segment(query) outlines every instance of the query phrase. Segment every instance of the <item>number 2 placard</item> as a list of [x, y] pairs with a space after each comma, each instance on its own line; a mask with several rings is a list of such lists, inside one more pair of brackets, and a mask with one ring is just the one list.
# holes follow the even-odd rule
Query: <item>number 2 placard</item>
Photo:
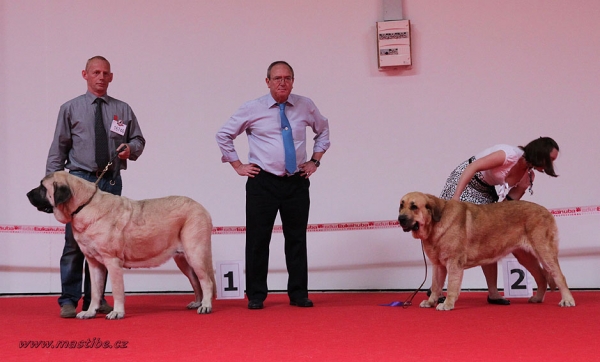
[[243, 272], [243, 261], [224, 261], [222, 262], [217, 262], [216, 272], [217, 292], [217, 299], [244, 299]]
[[504, 297], [510, 297], [517, 298], [521, 297], [525, 298], [533, 295], [532, 279], [530, 273], [520, 264], [518, 262], [516, 258], [509, 257], [502, 259], [502, 265], [504, 281]]

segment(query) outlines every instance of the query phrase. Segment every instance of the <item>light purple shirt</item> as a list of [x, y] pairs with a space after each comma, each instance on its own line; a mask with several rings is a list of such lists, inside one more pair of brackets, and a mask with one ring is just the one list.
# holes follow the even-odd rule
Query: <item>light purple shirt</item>
[[[286, 175], [285, 164], [285, 155], [281, 129], [279, 108], [270, 93], [257, 99], [245, 103], [236, 111], [216, 134], [216, 140], [223, 156], [221, 159], [223, 163], [240, 160], [233, 143], [236, 137], [245, 131], [248, 137], [249, 152], [248, 157], [248, 163], [254, 163], [267, 172], [281, 176]], [[306, 128], [310, 127], [316, 135], [314, 141], [313, 152], [324, 152], [330, 147], [328, 119], [321, 115], [314, 103], [309, 98], [293, 94], [290, 94], [286, 103], [285, 113], [291, 125], [296, 153], [296, 162], [297, 166], [307, 161], [306, 144]]]

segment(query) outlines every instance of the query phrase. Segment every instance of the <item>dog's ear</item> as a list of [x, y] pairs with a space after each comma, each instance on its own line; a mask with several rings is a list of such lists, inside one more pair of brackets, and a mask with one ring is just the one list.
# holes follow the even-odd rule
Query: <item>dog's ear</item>
[[443, 205], [444, 207], [443, 202], [444, 200], [438, 198], [432, 195], [427, 195], [427, 199], [426, 208], [431, 211], [432, 219], [434, 222], [438, 222], [441, 220]]
[[59, 185], [55, 182], [54, 183], [54, 201], [55, 205], [59, 205], [68, 201], [72, 196], [72, 194], [70, 188], [66, 185], [65, 184]]

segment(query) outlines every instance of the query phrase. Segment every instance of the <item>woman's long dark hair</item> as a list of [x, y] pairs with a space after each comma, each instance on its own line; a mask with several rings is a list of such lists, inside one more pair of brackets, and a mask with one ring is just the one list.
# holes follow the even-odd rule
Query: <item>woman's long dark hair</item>
[[541, 167], [547, 175], [554, 177], [559, 176], [554, 172], [553, 162], [550, 156], [553, 149], [559, 150], [558, 144], [551, 137], [541, 137], [528, 143], [525, 147], [519, 146], [524, 152], [525, 160], [534, 167]]

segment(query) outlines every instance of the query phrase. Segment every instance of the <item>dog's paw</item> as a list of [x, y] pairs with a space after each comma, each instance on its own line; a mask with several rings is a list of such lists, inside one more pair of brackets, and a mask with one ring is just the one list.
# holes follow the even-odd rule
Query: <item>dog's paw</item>
[[436, 306], [436, 310], [441, 311], [449, 311], [453, 309], [454, 309], [454, 305], [450, 305], [449, 303], [441, 303]]
[[108, 320], [115, 320], [124, 318], [125, 314], [124, 312], [119, 312], [114, 310], [107, 314], [105, 318]]
[[575, 302], [574, 299], [570, 298], [571, 299], [564, 299], [560, 301], [559, 306], [564, 307], [573, 307], [575, 306]]
[[424, 300], [420, 303], [420, 307], [423, 308], [429, 308], [434, 307], [434, 304], [430, 303], [429, 299], [425, 300]]
[[199, 308], [202, 304], [203, 303], [199, 302], [194, 301], [194, 302], [189, 303], [186, 308], [189, 309], [194, 309]]
[[87, 311], [83, 311], [79, 312], [76, 316], [77, 319], [90, 319], [95, 318], [96, 314], [97, 313], [93, 310], [89, 310]]
[[197, 309], [197, 313], [200, 314], [208, 314], [212, 312], [212, 306], [208, 305], [210, 306], [201, 306]]
[[542, 303], [544, 299], [543, 297], [540, 297], [536, 295], [534, 295], [528, 299], [528, 303]]

